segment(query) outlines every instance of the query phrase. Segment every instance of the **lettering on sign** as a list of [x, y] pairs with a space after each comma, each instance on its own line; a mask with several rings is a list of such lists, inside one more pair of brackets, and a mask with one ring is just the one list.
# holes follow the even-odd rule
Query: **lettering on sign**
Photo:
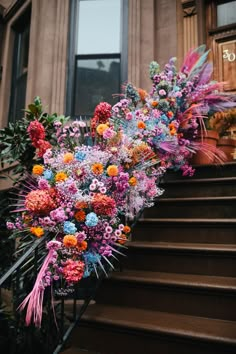
[[232, 62], [236, 60], [236, 54], [232, 52], [228, 52], [230, 51], [227, 49], [225, 50], [223, 50], [223, 59], [226, 59], [230, 62]]

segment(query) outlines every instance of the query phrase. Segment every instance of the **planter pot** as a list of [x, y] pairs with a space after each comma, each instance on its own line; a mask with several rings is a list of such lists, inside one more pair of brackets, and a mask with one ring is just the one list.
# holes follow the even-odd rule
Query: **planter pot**
[[236, 141], [235, 139], [224, 137], [226, 138], [221, 138], [219, 139], [217, 144], [217, 148], [224, 152], [227, 158], [227, 161], [233, 161], [234, 159], [234, 154], [236, 150]]
[[191, 162], [192, 164], [201, 165], [205, 165], [214, 163], [215, 156], [214, 155], [219, 137], [219, 135], [216, 131], [212, 130], [207, 130], [207, 131], [202, 133], [204, 134], [200, 136], [195, 140], [198, 142], [202, 142], [209, 145], [209, 150], [211, 151], [209, 155], [206, 153], [200, 150], [196, 152], [193, 157]]

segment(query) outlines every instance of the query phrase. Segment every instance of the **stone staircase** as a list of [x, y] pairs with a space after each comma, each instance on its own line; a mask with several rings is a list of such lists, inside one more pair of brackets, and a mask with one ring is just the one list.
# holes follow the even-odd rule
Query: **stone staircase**
[[145, 211], [143, 219], [138, 223], [128, 250], [128, 257], [122, 260], [122, 272], [113, 272], [109, 278], [104, 281], [96, 297], [96, 304], [89, 306], [78, 327], [73, 333], [70, 339], [71, 350], [66, 353], [79, 353], [78, 348], [91, 350], [101, 354], [236, 354], [236, 176], [236, 164], [227, 164], [223, 167], [215, 166], [202, 166], [198, 168], [194, 177], [190, 179], [182, 178], [176, 173], [169, 174], [163, 186], [167, 190], [162, 199], [158, 200], [156, 206]]

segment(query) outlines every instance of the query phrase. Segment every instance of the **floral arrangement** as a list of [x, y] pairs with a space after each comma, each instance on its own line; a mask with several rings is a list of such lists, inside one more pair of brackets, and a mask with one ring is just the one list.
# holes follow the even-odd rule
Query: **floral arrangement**
[[129, 84], [125, 86], [123, 96], [119, 102], [112, 107], [106, 102], [99, 103], [89, 125], [81, 119], [70, 123], [54, 119], [54, 133], [56, 144], [50, 144], [45, 138], [45, 128], [38, 118], [28, 123], [27, 132], [38, 157], [43, 157], [42, 161], [33, 166], [32, 175], [24, 181], [25, 188], [21, 192], [16, 211], [20, 213], [15, 222], [8, 222], [8, 227], [18, 234], [29, 234], [32, 239], [39, 238], [48, 233], [51, 239], [46, 245], [48, 252], [31, 293], [26, 298], [20, 308], [27, 306], [26, 324], [30, 324], [32, 317], [37, 327], [41, 324], [43, 297], [45, 288], [60, 280], [62, 287], [66, 288], [93, 274], [98, 276], [101, 269], [105, 272], [104, 262], [112, 266], [112, 260], [122, 253], [122, 248], [129, 239], [133, 224], [145, 208], [153, 205], [155, 201], [163, 192], [158, 186], [160, 178], [169, 168], [182, 170], [184, 175], [192, 175], [195, 171], [189, 164], [189, 157], [204, 145], [194, 140], [200, 128], [204, 129], [204, 123], [209, 111], [223, 110], [234, 105], [230, 96], [218, 92], [220, 84], [210, 82], [212, 66], [206, 62], [208, 53], [203, 46], [188, 54], [181, 69], [178, 73], [175, 66], [175, 59], [171, 59], [162, 72], [156, 62], [150, 63], [150, 77], [153, 83], [150, 94]]

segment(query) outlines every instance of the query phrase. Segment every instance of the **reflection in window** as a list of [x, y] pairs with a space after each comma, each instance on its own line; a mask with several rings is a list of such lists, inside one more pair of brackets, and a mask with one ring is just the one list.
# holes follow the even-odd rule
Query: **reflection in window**
[[79, 2], [79, 11], [78, 34], [77, 54], [85, 54], [116, 53], [120, 53], [120, 32], [121, 10], [121, 0], [87, 0]]
[[231, 1], [229, 2], [217, 5], [217, 27], [223, 26], [231, 24], [236, 23], [236, 1]]
[[113, 105], [117, 102], [117, 99], [113, 98], [111, 94], [120, 92], [120, 60], [118, 56], [117, 58], [103, 58], [97, 59], [93, 58], [87, 59], [77, 59], [75, 83], [75, 88], [74, 111], [75, 116], [82, 115], [90, 116], [92, 115], [97, 104], [102, 101], [105, 101]]
[[72, 111], [73, 116], [92, 116], [95, 108], [98, 103], [102, 101], [106, 101], [113, 105], [118, 101], [113, 98], [113, 94], [119, 94], [121, 90], [120, 86], [121, 80], [121, 16], [122, 0], [78, 0], [78, 41], [76, 47], [75, 70], [74, 88], [73, 107]]

